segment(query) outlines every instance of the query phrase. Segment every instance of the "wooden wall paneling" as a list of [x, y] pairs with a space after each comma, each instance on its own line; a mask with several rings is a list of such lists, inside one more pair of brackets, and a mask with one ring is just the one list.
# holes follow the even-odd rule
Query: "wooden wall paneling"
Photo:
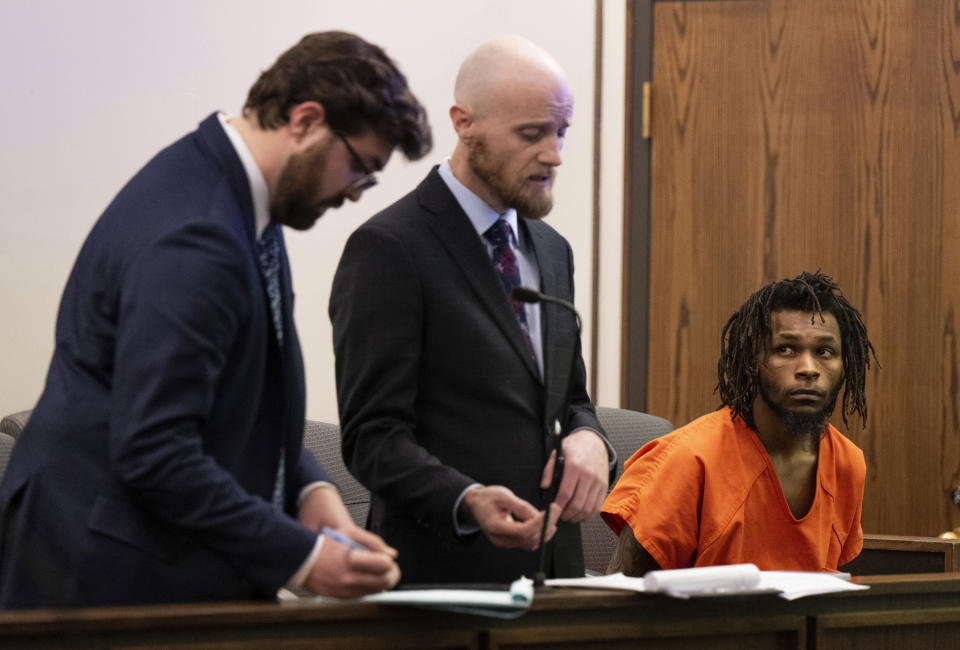
[[[846, 71], [842, 101], [830, 111], [837, 124], [837, 177], [850, 180], [826, 191], [839, 197], [832, 217], [844, 220], [851, 197], [854, 233], [838, 232], [843, 241], [851, 244], [849, 257], [838, 256], [838, 278], [863, 313], [883, 367], [868, 378], [870, 417], [865, 431], [855, 427], [849, 433], [863, 448], [868, 460], [868, 481], [863, 520], [867, 532], [937, 535], [950, 521], [939, 471], [942, 452], [939, 377], [941, 338], [941, 284], [953, 282], [941, 275], [941, 226], [944, 215], [940, 205], [943, 132], [936, 112], [942, 76], [936, 64], [937, 48], [928, 48], [930, 37], [943, 31], [937, 25], [944, 4], [917, 1], [900, 3], [839, 3], [826, 8], [833, 36], [822, 44], [825, 51], [835, 52], [824, 61]], [[803, 108], [805, 114], [817, 110], [817, 102]], [[814, 161], [814, 151], [802, 157]]]
[[956, 332], [960, 306], [960, 43], [960, 13], [955, 0], [884, 2], [849, 0], [720, 0], [653, 3], [653, 135], [650, 158], [650, 260], [647, 410], [680, 425], [714, 408], [719, 334], [724, 322], [752, 291], [768, 281], [819, 268], [834, 276], [863, 314], [883, 367], [868, 374], [869, 420], [865, 429], [852, 419], [847, 433], [864, 449], [868, 460], [868, 482], [863, 521], [866, 532], [933, 535], [958, 524], [958, 510], [947, 497], [960, 483], [960, 415]]
[[716, 25], [731, 25], [746, 33], [760, 29], [758, 13], [743, 2], [659, 2], [654, 5], [653, 137], [651, 159], [651, 275], [648, 410], [680, 425], [716, 407], [718, 400], [713, 394], [722, 323], [761, 280], [762, 240], [761, 209], [763, 162], [759, 155], [763, 136], [761, 126], [751, 120], [748, 106], [758, 100], [756, 52], [750, 39], [736, 38]]

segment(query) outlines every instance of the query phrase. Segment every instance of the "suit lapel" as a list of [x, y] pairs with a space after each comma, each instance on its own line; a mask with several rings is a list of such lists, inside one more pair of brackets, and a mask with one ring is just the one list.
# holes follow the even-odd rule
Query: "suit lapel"
[[[575, 318], [569, 311], [562, 307], [548, 303], [541, 303], [541, 323], [542, 345], [546, 399], [544, 403], [544, 420], [548, 422], [560, 415], [560, 410], [565, 401], [571, 361], [575, 348]], [[572, 300], [567, 284], [567, 277], [564, 248], [557, 245], [559, 240], [547, 237], [548, 227], [539, 221], [522, 219], [521, 224], [528, 236], [540, 271], [540, 291], [546, 295]]]
[[530, 373], [539, 381], [539, 370], [531, 356], [521, 329], [495, 269], [482, 242], [469, 219], [438, 173], [435, 167], [416, 190], [422, 207], [435, 216], [428, 223], [451, 258], [461, 269], [480, 302], [490, 314], [516, 353], [522, 358]]
[[243, 230], [252, 254], [256, 257], [255, 241], [256, 243], [255, 222], [251, 191], [245, 170], [228, 137], [221, 126], [216, 112], [201, 122], [196, 132], [199, 143], [223, 171], [236, 204], [240, 208]]
[[305, 390], [301, 352], [293, 318], [293, 298], [291, 274], [283, 236], [282, 228], [277, 229], [280, 246], [280, 282], [284, 345], [280, 348], [270, 326], [272, 318], [257, 251], [255, 220], [250, 186], [242, 163], [214, 113], [200, 123], [197, 133], [199, 143], [223, 171], [239, 211], [238, 227], [242, 229], [252, 264], [260, 284], [268, 333], [268, 358], [274, 354], [279, 361], [278, 368], [268, 360], [266, 382], [281, 382], [277, 392], [281, 397], [280, 420], [275, 426], [284, 440], [286, 473], [288, 480], [294, 476], [300, 452], [298, 447], [304, 419]]
[[280, 429], [284, 435], [286, 474], [288, 483], [295, 475], [300, 452], [301, 436], [304, 419], [305, 391], [304, 374], [301, 351], [293, 316], [294, 305], [290, 267], [283, 236], [280, 231], [281, 268], [280, 277], [282, 316], [284, 331], [284, 343], [280, 351], [281, 369], [283, 384], [283, 418]]

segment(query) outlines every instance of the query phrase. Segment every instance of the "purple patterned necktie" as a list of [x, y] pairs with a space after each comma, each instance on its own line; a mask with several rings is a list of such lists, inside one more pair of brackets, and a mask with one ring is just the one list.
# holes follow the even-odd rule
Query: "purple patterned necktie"
[[510, 245], [512, 229], [509, 223], [501, 218], [496, 221], [483, 235], [493, 247], [493, 263], [499, 275], [504, 289], [512, 305], [514, 312], [524, 336], [527, 346], [532, 358], [536, 361], [534, 349], [530, 336], [525, 307], [521, 302], [512, 297], [512, 290], [522, 285], [516, 256]]

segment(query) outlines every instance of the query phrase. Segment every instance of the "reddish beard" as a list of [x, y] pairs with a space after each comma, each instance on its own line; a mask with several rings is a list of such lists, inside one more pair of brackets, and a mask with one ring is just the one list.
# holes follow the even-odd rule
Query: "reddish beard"
[[[482, 136], [476, 136], [469, 146], [468, 163], [473, 172], [497, 197], [502, 205], [515, 209], [520, 217], [535, 219], [539, 219], [547, 215], [552, 208], [552, 191], [549, 185], [529, 187], [525, 186], [527, 177], [520, 177], [513, 181], [506, 176], [506, 161], [495, 159], [486, 138]], [[542, 175], [553, 177], [553, 168], [548, 168]]]

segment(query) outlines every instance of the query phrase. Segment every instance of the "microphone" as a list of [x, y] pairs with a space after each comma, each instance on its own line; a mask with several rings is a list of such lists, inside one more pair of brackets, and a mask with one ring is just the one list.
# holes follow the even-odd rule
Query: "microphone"
[[534, 586], [543, 588], [545, 581], [545, 535], [550, 506], [555, 500], [564, 469], [564, 458], [561, 444], [563, 431], [560, 423], [569, 404], [573, 378], [581, 349], [581, 337], [582, 325], [580, 316], [574, 304], [566, 300], [545, 294], [529, 288], [520, 286], [513, 289], [511, 296], [522, 303], [548, 303], [560, 306], [572, 312], [576, 320], [576, 343], [571, 361], [564, 400], [554, 421], [554, 431], [552, 449], [554, 453], [555, 463], [550, 485], [544, 495], [546, 505], [538, 552], [539, 553], [538, 570], [534, 577]]

